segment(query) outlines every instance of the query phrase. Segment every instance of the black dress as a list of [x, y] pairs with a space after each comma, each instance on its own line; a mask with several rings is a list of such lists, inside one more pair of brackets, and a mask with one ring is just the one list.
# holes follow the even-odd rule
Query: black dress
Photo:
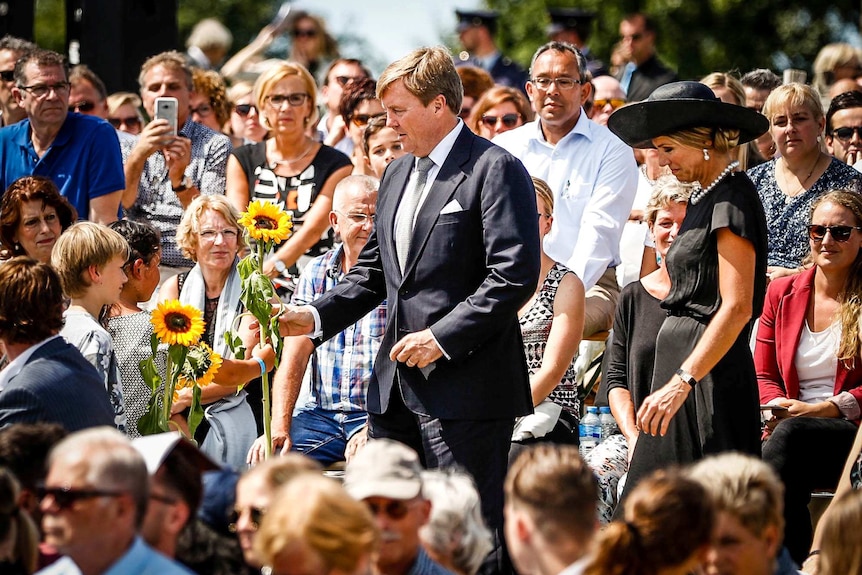
[[[651, 392], [655, 392], [666, 384], [693, 350], [721, 303], [718, 281], [717, 229], [726, 228], [753, 244], [755, 252], [753, 318], [759, 317], [764, 302], [766, 279], [767, 230], [763, 209], [754, 186], [745, 173], [735, 173], [722, 181], [695, 205], [690, 204], [679, 233], [668, 253], [667, 264], [672, 286], [667, 298], [661, 304], [668, 314], [657, 337]], [[733, 451], [760, 455], [760, 423], [758, 389], [749, 343], [750, 327], [742, 330], [729, 350], [708, 375], [703, 377], [673, 418], [665, 437], [640, 434], [632, 460], [624, 494], [630, 492], [641, 479], [657, 469], [695, 461], [710, 453]]]

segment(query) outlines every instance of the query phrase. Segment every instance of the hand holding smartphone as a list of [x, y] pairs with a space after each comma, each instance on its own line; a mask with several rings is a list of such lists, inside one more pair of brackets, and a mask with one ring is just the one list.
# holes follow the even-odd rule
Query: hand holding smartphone
[[178, 99], [171, 97], [158, 97], [155, 101], [155, 119], [164, 119], [168, 121], [171, 127], [171, 135], [176, 136], [178, 132]]

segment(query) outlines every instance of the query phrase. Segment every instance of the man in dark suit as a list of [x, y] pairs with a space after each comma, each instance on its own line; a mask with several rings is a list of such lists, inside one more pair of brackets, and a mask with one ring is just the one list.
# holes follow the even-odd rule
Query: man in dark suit
[[59, 278], [50, 266], [25, 257], [18, 257], [0, 265], [0, 338], [10, 362], [0, 374], [0, 428], [15, 423], [51, 422], [61, 424], [68, 432], [103, 425], [114, 426], [114, 414], [103, 382], [95, 369], [78, 350], [58, 335], [63, 325], [63, 295]]
[[355, 265], [340, 284], [309, 306], [291, 309], [281, 318], [282, 334], [333, 336], [387, 299], [387, 326], [368, 393], [369, 433], [372, 438], [392, 438], [415, 448], [426, 467], [464, 466], [474, 477], [481, 494], [484, 517], [498, 533], [502, 525], [502, 487], [514, 418], [531, 412], [530, 387], [516, 313], [534, 291], [538, 281], [540, 249], [537, 235], [535, 192], [526, 170], [518, 160], [500, 148], [472, 134], [458, 118], [462, 94], [460, 80], [446, 48], [421, 48], [390, 65], [378, 79], [378, 94], [387, 111], [387, 124], [397, 132], [407, 154], [387, 167], [378, 196], [377, 225]]
[[459, 55], [459, 60], [455, 65], [469, 65], [478, 67], [488, 72], [497, 84], [516, 88], [524, 92], [528, 77], [526, 73], [519, 65], [503, 54], [499, 49], [494, 38], [496, 32], [498, 13], [490, 10], [476, 10], [472, 11], [456, 10], [456, 15], [459, 21], [457, 29], [460, 41], [464, 49]]
[[655, 21], [652, 17], [643, 13], [634, 13], [626, 16], [620, 23], [620, 51], [627, 63], [619, 69], [616, 77], [620, 81], [629, 103], [644, 100], [659, 86], [676, 81], [678, 75], [663, 63], [656, 54], [657, 28]]

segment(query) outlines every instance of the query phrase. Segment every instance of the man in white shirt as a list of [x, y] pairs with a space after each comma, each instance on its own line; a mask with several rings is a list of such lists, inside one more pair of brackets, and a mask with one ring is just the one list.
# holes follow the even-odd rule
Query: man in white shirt
[[580, 105], [592, 88], [583, 75], [587, 65], [583, 56], [572, 44], [551, 41], [539, 48], [533, 58], [526, 92], [538, 117], [535, 121], [500, 135], [493, 140], [521, 160], [532, 176], [546, 180], [555, 195], [554, 223], [544, 242], [544, 250], [551, 257], [576, 273], [587, 289], [584, 337], [610, 329], [619, 291], [613, 269], [620, 263], [619, 246], [622, 229], [629, 216], [637, 187], [637, 168], [632, 150], [606, 128], [589, 120]]

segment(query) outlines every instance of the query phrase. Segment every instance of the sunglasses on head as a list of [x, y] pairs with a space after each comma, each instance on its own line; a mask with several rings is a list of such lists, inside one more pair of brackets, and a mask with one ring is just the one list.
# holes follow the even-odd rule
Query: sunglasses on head
[[484, 125], [490, 128], [494, 128], [497, 124], [499, 120], [506, 128], [512, 128], [516, 127], [520, 119], [520, 114], [510, 113], [502, 116], [482, 115], [481, 121]]
[[253, 104], [239, 104], [234, 107], [235, 112], [239, 115], [245, 117], [253, 110], [257, 113], [257, 107]]
[[125, 118], [109, 118], [108, 120], [111, 125], [117, 129], [123, 126], [134, 129], [140, 126], [141, 120], [136, 116]]
[[10, 82], [14, 81], [14, 70], [8, 70], [4, 71], [0, 71], [0, 79], [1, 79], [6, 82]]
[[385, 112], [384, 114], [356, 114], [352, 116], [351, 120], [354, 125], [358, 127], [363, 127], [367, 125], [372, 119], [385, 116]]
[[36, 487], [36, 494], [40, 501], [50, 495], [59, 509], [67, 509], [80, 500], [92, 499], [100, 497], [119, 497], [125, 493], [119, 491], [95, 489], [77, 489], [69, 487], [48, 487], [41, 485]]
[[611, 105], [614, 110], [624, 105], [626, 102], [624, 99], [610, 98], [608, 99], [598, 99], [594, 100], [594, 106], [599, 109], [604, 108], [607, 104]]
[[87, 101], [83, 101], [75, 104], [70, 104], [68, 108], [70, 112], [91, 112], [95, 107], [95, 103]]
[[390, 518], [394, 520], [399, 520], [404, 518], [407, 514], [409, 510], [408, 502], [399, 500], [393, 500], [383, 503], [377, 503], [369, 501], [364, 502], [374, 516], [376, 516], [382, 512]]
[[[253, 507], [249, 507], [250, 521], [253, 530], [257, 530], [259, 527], [265, 513], [264, 509]], [[238, 529], [238, 523], [241, 513], [240, 511], [235, 509], [228, 515], [228, 528], [231, 533], [236, 533]]]
[[855, 133], [858, 137], [862, 138], [862, 126], [854, 126], [852, 127], [844, 127], [838, 128], [833, 131], [834, 135], [839, 139], [843, 141], [847, 141], [851, 139]]
[[831, 226], [813, 224], [808, 226], [808, 231], [810, 239], [814, 241], [822, 241], [828, 230], [833, 240], [839, 242], [845, 242], [849, 240], [853, 230], [862, 230], [862, 226], [847, 226], [843, 225]]

